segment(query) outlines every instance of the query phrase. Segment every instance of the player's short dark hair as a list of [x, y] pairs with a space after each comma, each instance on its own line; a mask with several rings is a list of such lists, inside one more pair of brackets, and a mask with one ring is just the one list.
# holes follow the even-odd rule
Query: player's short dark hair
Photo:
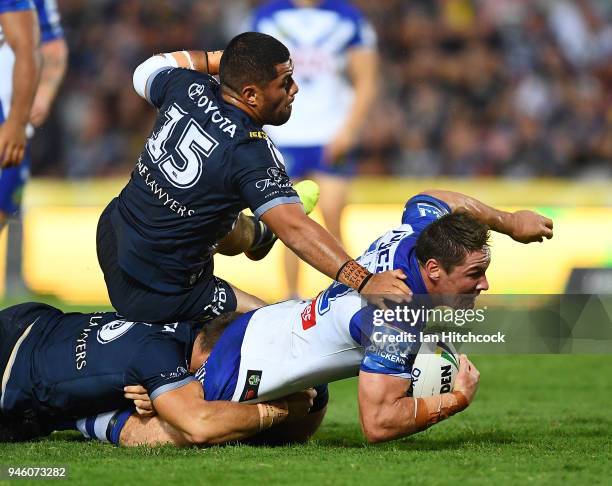
[[439, 262], [446, 272], [451, 272], [453, 268], [463, 262], [468, 253], [481, 250], [489, 245], [490, 229], [472, 217], [463, 213], [453, 213], [444, 216], [427, 226], [419, 236], [415, 248], [417, 258], [420, 264], [424, 265], [429, 259], [435, 259]]
[[243, 314], [239, 312], [230, 312], [219, 315], [210, 321], [203, 324], [199, 334], [201, 337], [200, 344], [202, 352], [210, 352], [230, 323], [240, 317]]
[[223, 53], [220, 63], [220, 83], [227, 86], [235, 91], [240, 92], [247, 84], [255, 84], [262, 87], [277, 77], [276, 65], [289, 61], [290, 53], [286, 46], [272, 36], [256, 32], [245, 32], [234, 37], [229, 43]]

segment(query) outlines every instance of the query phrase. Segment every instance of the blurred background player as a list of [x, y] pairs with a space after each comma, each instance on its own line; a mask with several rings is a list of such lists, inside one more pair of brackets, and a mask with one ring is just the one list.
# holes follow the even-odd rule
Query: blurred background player
[[[9, 126], [7, 133], [0, 136], [0, 154], [4, 143], [23, 143], [20, 161], [13, 156], [9, 161], [7, 149], [4, 164], [12, 167], [1, 169], [0, 178], [0, 232], [7, 223], [9, 218], [17, 215], [20, 209], [23, 189], [30, 174], [31, 156], [27, 141], [34, 133], [34, 128], [40, 127], [48, 117], [52, 105], [67, 69], [68, 50], [60, 23], [60, 17], [55, 0], [34, 0], [26, 2], [7, 2], [17, 5], [28, 4], [37, 11], [38, 22], [32, 10], [26, 11], [20, 15], [29, 17], [28, 28], [22, 27], [16, 41], [11, 41], [7, 35], [7, 42], [0, 46], [0, 104], [1, 102], [0, 123], [3, 115], [6, 121], [0, 128], [0, 135], [5, 126]], [[21, 291], [21, 221], [15, 218], [10, 225], [7, 266], [8, 284], [7, 290], [12, 293]], [[34, 45], [25, 41], [33, 35], [40, 40], [39, 52], [42, 58], [40, 77], [33, 70], [38, 68], [30, 51], [31, 47], [38, 45], [38, 39]], [[9, 32], [20, 25], [11, 18], [4, 25], [10, 23]], [[34, 33], [29, 33], [31, 22]]]
[[0, 0], [0, 26], [2, 30], [0, 40], [0, 181], [0, 229], [4, 226], [9, 215], [16, 211], [17, 207], [13, 200], [13, 192], [24, 183], [23, 168], [8, 168], [18, 165], [24, 157], [26, 146], [26, 132], [39, 74], [39, 55], [38, 51], [39, 33], [36, 14], [33, 3], [28, 0], [17, 1]]
[[[344, 0], [275, 0], [264, 4], [254, 11], [252, 29], [272, 35], [288, 46], [295, 63], [294, 76], [302, 92], [296, 99], [292, 117], [283, 127], [268, 127], [270, 135], [283, 154], [289, 176], [295, 179], [312, 178], [319, 184], [321, 191], [319, 206], [326, 226], [332, 235], [341, 240], [341, 215], [346, 202], [350, 176], [355, 173], [355, 157], [352, 153], [375, 96], [377, 79], [376, 35], [369, 23], [357, 8]], [[285, 263], [288, 295], [293, 297], [298, 295], [299, 259], [287, 250]]]

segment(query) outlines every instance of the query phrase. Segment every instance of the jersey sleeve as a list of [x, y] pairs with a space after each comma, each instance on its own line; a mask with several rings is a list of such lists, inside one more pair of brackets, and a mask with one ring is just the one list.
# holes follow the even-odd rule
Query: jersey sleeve
[[356, 13], [354, 16], [355, 32], [348, 44], [348, 47], [353, 48], [355, 47], [360, 48], [364, 48], [375, 49], [377, 44], [377, 38], [376, 33], [371, 23], [360, 13]]
[[20, 11], [33, 10], [35, 7], [32, 0], [0, 0], [0, 14], [10, 12]]
[[169, 67], [161, 56], [155, 56], [151, 59], [159, 59], [159, 67], [155, 68], [155, 63], [151, 63], [150, 70], [145, 77], [144, 96], [147, 101], [159, 109], [169, 101], [176, 99], [183, 99], [188, 92], [192, 83], [197, 82], [201, 85], [213, 78], [189, 69]]
[[401, 220], [402, 224], [410, 224], [415, 233], [422, 231], [427, 226], [443, 216], [452, 213], [451, 208], [444, 201], [428, 195], [420, 194], [408, 200], [404, 208]]
[[356, 313], [351, 320], [350, 327], [351, 334], [364, 348], [364, 355], [359, 369], [366, 372], [395, 376], [406, 379], [412, 379], [412, 369], [419, 347], [419, 336], [420, 326], [409, 326], [386, 321], [378, 314], [383, 311], [372, 306], [368, 306]]
[[140, 351], [134, 359], [126, 375], [126, 385], [139, 384], [146, 389], [152, 401], [162, 394], [179, 388], [195, 380], [194, 376], [190, 373], [184, 355], [184, 344], [171, 340], [157, 338], [153, 335], [150, 340], [142, 346]]
[[301, 203], [300, 199], [294, 189], [288, 176], [280, 153], [269, 140], [265, 138], [251, 141], [240, 145], [235, 149], [232, 167], [232, 179], [235, 187], [242, 199], [258, 219], [267, 211], [278, 205], [296, 203]]

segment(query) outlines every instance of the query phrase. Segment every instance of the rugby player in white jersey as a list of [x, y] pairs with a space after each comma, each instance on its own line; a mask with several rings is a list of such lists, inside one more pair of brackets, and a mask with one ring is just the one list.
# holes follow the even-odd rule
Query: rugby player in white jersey
[[[359, 375], [359, 403], [361, 424], [366, 438], [371, 442], [391, 440], [418, 432], [466, 408], [474, 398], [479, 380], [479, 372], [466, 356], [462, 355], [453, 392], [425, 398], [407, 397], [411, 382], [411, 370], [419, 344], [407, 344], [402, 349], [372, 340], [374, 307], [365, 305], [357, 292], [341, 284], [335, 283], [314, 299], [307, 301], [293, 300], [271, 305], [243, 315], [222, 316], [211, 322], [200, 348], [194, 347], [191, 371], [201, 383], [205, 400], [227, 400], [250, 403], [272, 400], [319, 384]], [[415, 292], [431, 299], [431, 305], [445, 304], [460, 308], [472, 307], [477, 296], [488, 289], [486, 274], [490, 261], [490, 252], [487, 244], [489, 229], [506, 234], [519, 242], [528, 243], [552, 237], [552, 220], [530, 211], [504, 212], [493, 209], [470, 197], [446, 191], [429, 191], [411, 198], [405, 207], [401, 225], [375, 241], [359, 260], [373, 272], [400, 267], [408, 276], [408, 282]], [[140, 417], [134, 414], [125, 421], [121, 431], [111, 431], [123, 445], [163, 443], [188, 444], [191, 418], [187, 417], [181, 430], [169, 426], [157, 417]], [[268, 439], [275, 441], [305, 440], [316, 430], [324, 415], [327, 396], [325, 387], [317, 386], [321, 394], [315, 401], [315, 412], [300, 422], [267, 431]], [[151, 412], [156, 408], [168, 414], [169, 403], [150, 402], [140, 387], [127, 387], [127, 395], [143, 413]], [[193, 390], [184, 387], [173, 391], [178, 402], [186, 401]], [[395, 324], [376, 328], [377, 332], [392, 333], [401, 332]], [[92, 425], [90, 429], [106, 430], [106, 426]]]
[[[319, 206], [326, 228], [342, 242], [341, 217], [347, 198], [350, 180], [356, 171], [356, 158], [354, 150], [376, 96], [378, 56], [376, 50], [376, 34], [369, 21], [352, 2], [341, 0], [272, 0], [262, 4], [253, 13], [251, 29], [274, 36], [288, 46], [295, 64], [294, 76], [302, 93], [295, 99], [292, 118], [284, 126], [266, 128], [284, 156], [289, 176], [295, 180], [313, 178], [321, 188]], [[287, 252], [285, 262], [287, 294], [292, 298], [298, 295], [299, 261], [291, 252]]]

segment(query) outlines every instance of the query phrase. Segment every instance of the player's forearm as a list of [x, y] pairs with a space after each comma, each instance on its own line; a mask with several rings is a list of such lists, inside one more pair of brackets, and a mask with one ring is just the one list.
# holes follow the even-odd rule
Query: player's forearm
[[2, 25], [6, 39], [14, 54], [15, 58], [12, 77], [13, 83], [13, 89], [10, 112], [8, 120], [25, 127], [29, 119], [30, 112], [39, 78], [40, 68], [40, 54], [38, 46], [39, 36], [35, 12], [19, 12], [3, 16]]
[[157, 55], [166, 57], [174, 67], [178, 67], [182, 68], [195, 70], [205, 74], [218, 75], [220, 62], [223, 51], [184, 50]]
[[63, 39], [57, 39], [46, 43], [41, 46], [42, 62], [42, 67], [38, 89], [37, 88], [35, 104], [39, 97], [42, 98], [50, 104], [52, 103], [56, 95], [67, 70], [68, 50], [66, 43]]
[[306, 216], [300, 224], [284, 226], [279, 237], [297, 256], [322, 273], [329, 277], [360, 291], [365, 279], [371, 273], [352, 260], [349, 265], [343, 266], [351, 258], [333, 236], [321, 226]]
[[361, 415], [362, 428], [368, 441], [374, 443], [392, 440], [411, 435], [426, 429], [466, 408], [468, 404], [464, 397], [458, 397], [457, 392], [416, 399], [412, 397], [399, 397], [393, 401], [380, 404], [375, 411], [367, 416]]
[[355, 93], [352, 106], [343, 128], [355, 134], [357, 134], [362, 127], [373, 104], [377, 93], [378, 70], [378, 57], [376, 51], [369, 50], [361, 50], [353, 53], [349, 60], [349, 67], [352, 76]]
[[513, 230], [512, 213], [495, 209], [469, 196], [457, 192], [438, 190], [428, 190], [423, 193], [432, 196], [443, 201], [448, 204], [452, 212], [463, 212], [468, 214], [495, 231], [504, 234], [511, 235]]

